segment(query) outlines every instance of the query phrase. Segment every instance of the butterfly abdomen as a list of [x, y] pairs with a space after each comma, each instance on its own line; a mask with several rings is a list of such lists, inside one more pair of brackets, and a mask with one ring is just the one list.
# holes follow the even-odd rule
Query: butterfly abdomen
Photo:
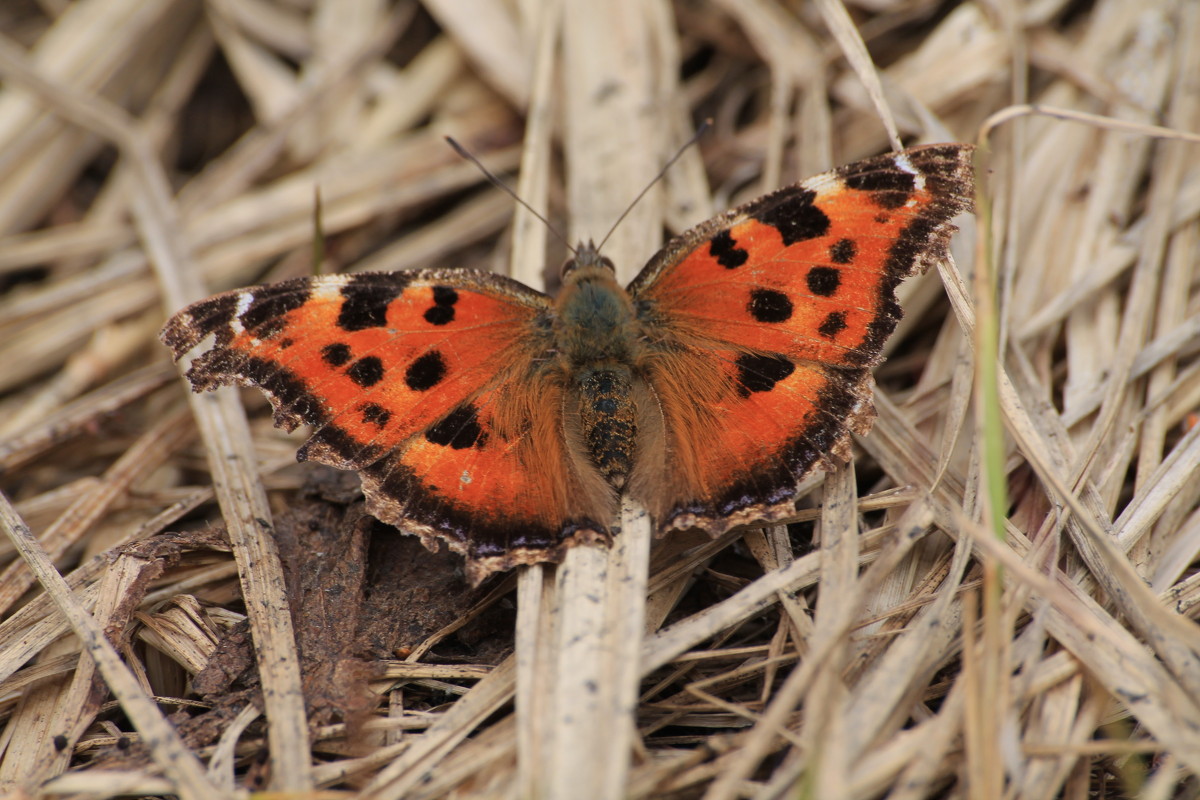
[[607, 483], [619, 490], [623, 488], [633, 467], [637, 434], [637, 410], [633, 398], [633, 373], [627, 365], [612, 363], [579, 372], [575, 379], [575, 388], [579, 401], [579, 415], [582, 438], [593, 463]]

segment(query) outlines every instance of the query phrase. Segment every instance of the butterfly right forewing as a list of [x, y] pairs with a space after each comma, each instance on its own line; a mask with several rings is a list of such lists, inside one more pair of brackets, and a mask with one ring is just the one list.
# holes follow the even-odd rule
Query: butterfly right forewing
[[763, 197], [693, 229], [666, 246], [629, 286], [647, 334], [642, 369], [662, 408], [668, 449], [680, 463], [671, 484], [661, 488], [650, 475], [642, 475], [636, 485], [664, 529], [700, 526], [715, 534], [744, 522], [779, 519], [792, 514], [797, 483], [814, 468], [848, 455], [850, 432], [865, 432], [873, 418], [870, 371], [901, 314], [894, 292], [901, 280], [944, 257], [954, 215], [970, 210], [973, 192], [972, 147], [949, 144], [920, 147], [855, 163]]

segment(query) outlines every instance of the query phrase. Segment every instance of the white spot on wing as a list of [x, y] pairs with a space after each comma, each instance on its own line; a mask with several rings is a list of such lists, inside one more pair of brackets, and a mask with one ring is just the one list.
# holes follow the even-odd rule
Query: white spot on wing
[[312, 298], [323, 301], [335, 301], [340, 299], [341, 295], [341, 287], [345, 284], [345, 280], [337, 281], [331, 280], [313, 284]]
[[925, 177], [913, 164], [906, 153], [901, 152], [894, 155], [894, 162], [899, 169], [914, 176], [914, 188], [918, 191], [923, 191], [925, 188]]
[[241, 322], [240, 318], [249, 308], [254, 298], [252, 292], [243, 292], [238, 296], [238, 300], [234, 315], [230, 322], [230, 326], [236, 334], [240, 334], [244, 333], [245, 329]]

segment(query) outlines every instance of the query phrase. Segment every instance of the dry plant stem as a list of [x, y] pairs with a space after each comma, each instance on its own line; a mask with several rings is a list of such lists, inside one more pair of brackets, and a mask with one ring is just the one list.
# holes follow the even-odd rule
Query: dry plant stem
[[[1054, 490], [1059, 500], [1071, 509], [1076, 518], [1068, 526], [1073, 542], [1094, 575], [1101, 583], [1109, 597], [1193, 693], [1200, 698], [1200, 660], [1200, 636], [1192, 625], [1176, 615], [1161, 608], [1153, 592], [1136, 573], [1132, 565], [1097, 520], [1099, 515], [1094, 497], [1077, 498], [1063, 478], [1063, 455], [1049, 450], [1041, 439], [1032, 438], [1034, 428], [1006, 377], [1002, 376], [1000, 397], [1011, 430], [1021, 443], [1028, 459], [1046, 485]], [[1200, 463], [1200, 436], [1192, 436], [1187, 448], [1179, 447], [1188, 457], [1187, 462]]]
[[[5, 685], [9, 679], [37, 653], [68, 632], [69, 626], [65, 618], [55, 610], [52, 600], [48, 595], [42, 594], [0, 624], [0, 686]], [[94, 607], [98, 590], [98, 581], [103, 571], [100, 559], [93, 559], [66, 577], [67, 583], [77, 601], [86, 612]]]
[[[903, 722], [903, 717], [924, 694], [928, 683], [940, 665], [953, 654], [960, 631], [961, 619], [960, 591], [963, 577], [971, 560], [971, 549], [964, 545], [957, 545], [950, 566], [934, 601], [923, 608], [890, 647], [869, 665], [845, 711], [853, 762], [868, 757], [872, 747], [882, 744]], [[909, 535], [920, 535], [914, 528]]]
[[980, 140], [983, 141], [990, 137], [994, 129], [1016, 118], [1028, 116], [1042, 116], [1080, 123], [1099, 128], [1136, 135], [1200, 143], [1200, 134], [1178, 129], [1118, 119], [1112, 117], [1038, 104], [1010, 106], [994, 113], [982, 124], [980, 131]]
[[[1060, 572], [1052, 585], [1041, 580], [1032, 587], [1043, 596], [1047, 585], [1076, 599], [1063, 606], [1047, 610], [1045, 620], [1047, 633], [1077, 655], [1109, 690], [1119, 697], [1146, 697], [1145, 701], [1132, 710], [1154, 735], [1197, 753], [1196, 744], [1183, 745], [1183, 739], [1191, 738], [1189, 731], [1200, 727], [1200, 711], [1157, 660], [1150, 657], [1128, 632]], [[893, 456], [901, 451], [882, 445], [900, 422], [894, 409], [877, 396], [877, 406], [880, 413], [873, 436], [864, 442], [887, 469], [895, 474], [921, 475], [934, 460], [923, 450], [914, 434], [902, 450], [913, 459], [898, 464]], [[938, 528], [955, 535], [968, 525], [974, 532], [975, 524], [955, 511], [961, 504], [961, 498], [953, 496], [950, 480], [943, 480], [934, 490], [932, 498]], [[1002, 549], [1012, 559], [1029, 552], [1030, 542], [1011, 525], [1007, 532], [1007, 544], [1017, 550]], [[976, 549], [980, 547], [977, 537], [972, 536]], [[1002, 380], [1002, 400], [1005, 385]]]
[[47, 796], [84, 796], [121, 797], [130, 795], [149, 796], [172, 794], [173, 790], [171, 782], [144, 772], [108, 770], [96, 770], [83, 773], [68, 773], [54, 779], [42, 788]]
[[975, 546], [1002, 564], [1014, 580], [1027, 584], [1051, 605], [1047, 615], [1047, 629], [1065, 647], [1096, 671], [1096, 675], [1113, 695], [1123, 698], [1145, 698], [1132, 710], [1150, 730], [1174, 752], [1180, 753], [1193, 771], [1200, 769], [1200, 738], [1195, 734], [1198, 715], [1194, 702], [1154, 660], [1145, 657], [1143, 646], [1107, 616], [1094, 602], [1060, 575], [1056, 582], [1032, 570], [1011, 549], [983, 534], [975, 525], [964, 520], [961, 529], [970, 536]]
[[38, 581], [79, 638], [85, 650], [94, 660], [109, 687], [147, 743], [152, 757], [172, 781], [172, 790], [187, 800], [202, 800], [223, 796], [208, 781], [202, 765], [186, 748], [174, 729], [139, 685], [95, 620], [79, 603], [38, 542], [4, 496], [0, 494], [0, 522], [7, 536], [37, 577]]
[[[1157, 313], [1147, 324], [1146, 337], [1160, 337], [1180, 325], [1188, 317], [1186, 308], [1191, 265], [1172, 256], [1172, 249], [1188, 237], [1173, 238], [1169, 234], [1177, 195], [1183, 184], [1182, 177], [1192, 156], [1192, 147], [1182, 142], [1166, 142], [1162, 148], [1155, 169], [1155, 224], [1165, 220], [1167, 225], [1159, 255], [1162, 260], [1158, 297], [1153, 300]], [[1182, 129], [1194, 128], [1200, 121], [1200, 104], [1196, 94], [1186, 84], [1188, 77], [1200, 71], [1200, 57], [1194, 48], [1183, 48], [1171, 93], [1173, 99], [1167, 121], [1173, 126]], [[1137, 462], [1139, 487], [1159, 462], [1168, 425], [1164, 409], [1160, 407], [1151, 412], [1144, 424]], [[1147, 383], [1146, 392], [1151, 398], [1170, 387], [1175, 375], [1175, 365], [1173, 360], [1158, 367]], [[1189, 7], [1181, 21], [1181, 35], [1200, 36], [1200, 19], [1194, 7]], [[1135, 561], [1144, 566], [1149, 557], [1152, 537], [1148, 535], [1142, 541]], [[1141, 353], [1136, 353], [1130, 368], [1132, 372]], [[1144, 247], [1142, 259], [1150, 255]], [[1172, 191], [1171, 195], [1165, 191], [1168, 186]]]
[[877, 115], [885, 128], [893, 150], [903, 149], [897, 127], [884, 93], [879, 74], [860, 34], [841, 0], [818, 0], [817, 7], [851, 67], [865, 88]]
[[[43, 36], [27, 57], [33, 70], [61, 84], [79, 87], [85, 94], [117, 90], [143, 50], [138, 44], [153, 29], [167, 42], [174, 40], [192, 16], [174, 0], [111, 0], [74, 8], [60, 17], [52, 35]], [[102, 143], [86, 131], [63, 124], [63, 120], [44, 114], [44, 108], [19, 91], [18, 85], [5, 85], [0, 104], [0, 231], [24, 230], [43, 216], [74, 173], [96, 153]]]
[[[998, 294], [999, 284], [994, 266], [991, 233], [993, 227], [990, 203], [982, 191], [977, 191], [977, 209], [980, 221], [976, 250], [974, 285], [975, 319], [973, 343], [975, 372], [974, 396], [977, 481], [981, 490], [976, 498], [983, 525], [991, 529], [996, 537], [1003, 539], [1009, 503], [1005, 467], [1005, 440], [998, 393], [1001, 328]], [[1002, 753], [999, 740], [1001, 724], [1007, 707], [1007, 664], [996, 643], [1002, 626], [1001, 577], [995, 564], [985, 559], [982, 603], [983, 637], [982, 653], [975, 653], [975, 606], [970, 598], [964, 621], [964, 681], [967, 696], [966, 715], [967, 779], [983, 799], [999, 800], [1003, 791]], [[948, 268], [957, 270], [952, 261]]]
[[[392, 748], [383, 748], [363, 761], [373, 765], [387, 764], [367, 786], [360, 796], [364, 800], [399, 800], [408, 796], [411, 791], [425, 779], [431, 769], [484, 720], [512, 699], [515, 680], [515, 659], [509, 658], [454, 704], [419, 740]], [[332, 768], [322, 773], [322, 783], [337, 778], [338, 772]]]
[[[1156, 647], [1181, 678], [1193, 686], [1197, 678], [1196, 645], [1197, 631], [1175, 615], [1162, 611], [1152, 592], [1136, 574], [1124, 554], [1097, 521], [1105, 516], [1093, 492], [1085, 491], [1080, 499], [1064, 480], [1067, 461], [1066, 454], [1052, 448], [1053, 443], [1066, 441], [1065, 430], [1051, 431], [1050, 435], [1040, 435], [1006, 375], [1002, 373], [999, 385], [1001, 402], [1009, 428], [1039, 475], [1075, 515], [1075, 523], [1067, 527], [1085, 560], [1110, 597]], [[1178, 490], [1180, 474], [1187, 474], [1200, 457], [1200, 446], [1194, 446], [1196, 431], [1192, 431], [1163, 464], [1163, 472], [1178, 476], [1165, 487], [1164, 493], [1169, 495]], [[1164, 502], [1147, 503], [1145, 525]], [[1052, 427], [1057, 417], [1044, 414], [1039, 421]], [[1120, 529], [1125, 527], [1118, 520], [1117, 541], [1121, 540]], [[1170, 470], [1178, 464], [1184, 466], [1184, 470]], [[1130, 512], [1130, 518], [1138, 518], [1136, 512]]]
[[[854, 587], [852, 602], [837, 606], [820, 641], [815, 642], [811, 653], [788, 676], [773, 698], [769, 707], [757, 725], [746, 734], [741, 748], [733, 754], [705, 795], [706, 800], [733, 800], [737, 795], [739, 783], [748, 777], [770, 750], [776, 737], [825, 662], [837, 649], [852, 624], [854, 611], [860, 606], [862, 597], [897, 566], [917, 541], [927, 533], [930, 511], [924, 502], [915, 502], [897, 524], [897, 534], [884, 554], [875, 561]], [[856, 748], [867, 743], [853, 741], [853, 737], [863, 735], [847, 727], [849, 758], [856, 758]], [[792, 566], [800, 565], [805, 559], [801, 559]]]
[[[39, 540], [48, 551], [52, 559], [60, 558], [118, 499], [126, 494], [134, 481], [156, 468], [184, 442], [191, 436], [191, 429], [180, 415], [176, 414], [165, 418], [128, 450], [108, 469], [98, 485], [92, 491], [78, 495], [67, 510], [43, 533]], [[0, 573], [0, 614], [6, 613], [11, 607], [32, 584], [35, 577], [24, 570], [20, 562], [15, 562]]]
[[[1109, 596], [1138, 629], [1150, 640], [1163, 658], [1192, 691], [1197, 691], [1200, 666], [1195, 655], [1200, 649], [1186, 643], [1197, 639], [1196, 631], [1173, 614], [1163, 612], [1152, 592], [1098, 522], [1105, 514], [1093, 492], [1085, 490], [1081, 500], [1064, 478], [1068, 461], [1066, 454], [1051, 448], [1055, 443], [1068, 441], [1064, 430], [1049, 436], [1040, 435], [1005, 374], [1001, 372], [998, 385], [999, 400], [1009, 430], [1017, 439], [1022, 451], [1042, 479], [1073, 512], [1077, 523], [1068, 526], [1074, 543]], [[963, 296], [950, 293], [964, 329], [974, 329], [974, 311]], [[1199, 458], [1200, 449], [1178, 447], [1177, 451]], [[1043, 415], [1042, 424], [1055, 422], [1054, 415]]]
[[[290, 616], [278, 611], [287, 608], [283, 577], [270, 529], [267, 499], [253, 467], [255, 462], [244, 415], [233, 389], [191, 398], [201, 432], [210, 450], [214, 481], [240, 567], [244, 593], [255, 638], [265, 706], [271, 731], [272, 785], [280, 790], [301, 791], [311, 787], [309, 749], [295, 642]], [[156, 269], [168, 307], [176, 308], [203, 296], [202, 287], [198, 285], [187, 248], [178, 234], [181, 229], [165, 175], [151, 150], [121, 110], [101, 100], [46, 81], [29, 66], [18, 49], [7, 40], [0, 40], [0, 71], [26, 87], [72, 122], [102, 134], [119, 146], [137, 178], [133, 204], [140, 235]]]
[[965, 772], [969, 781], [978, 781], [978, 796], [983, 800], [994, 800], [994, 787], [986, 777], [986, 760], [994, 756], [984, 745], [990, 734], [986, 729], [987, 715], [985, 708], [984, 683], [980, 676], [982, 670], [978, 644], [978, 624], [979, 620], [978, 595], [972, 592], [966, 599], [963, 618], [963, 645], [961, 681], [966, 699], [963, 728], [966, 759]]
[[515, 636], [516, 682], [517, 765], [516, 786], [520, 797], [534, 798], [544, 796], [544, 783], [551, 746], [553, 695], [547, 689], [552, 687], [555, 664], [552, 658], [556, 616], [553, 612], [555, 594], [550, 570], [542, 565], [520, 569], [518, 577], [518, 617]]
[[828, 637], [837, 643], [820, 666], [805, 698], [805, 754], [822, 765], [810, 776], [811, 784], [818, 795], [825, 797], [845, 797], [848, 790], [850, 763], [844, 708], [848, 700], [844, 674], [850, 650], [850, 640], [839, 633], [860, 607], [856, 586], [858, 574], [859, 536], [856, 502], [857, 496], [853, 463], [826, 475], [820, 526], [822, 558], [822, 572], [813, 641], [815, 647], [820, 647]]
[[503, 7], [478, 3], [471, 0], [432, 0], [425, 4], [428, 11], [448, 30], [453, 32], [471, 58], [479, 63], [481, 74], [487, 76], [494, 87], [503, 94], [518, 108], [526, 108], [532, 83], [530, 79], [530, 61], [525, 58], [524, 42], [516, 24], [518, 15], [508, 13]]
[[[518, 569], [518, 615], [515, 632], [517, 761], [516, 788], [519, 797], [537, 798], [544, 795], [551, 737], [552, 691], [555, 665], [551, 658], [555, 617], [552, 611], [554, 597], [552, 571], [546, 564]], [[554, 78], [557, 63], [556, 48], [561, 32], [561, 2], [544, 2], [536, 20], [536, 47], [517, 195], [535, 209], [546, 209], [549, 193], [554, 97]], [[525, 206], [517, 206], [513, 220], [513, 238], [509, 274], [530, 286], [544, 288], [543, 262], [548, 230]]]
[[[76, 744], [94, 719], [105, 695], [95, 691], [96, 662], [92, 657], [80, 657], [78, 668], [71, 678], [70, 685], [58, 700], [50, 721], [50, 733], [66, 736], [67, 746], [49, 736], [43, 744], [39, 762], [38, 783], [66, 771]], [[143, 572], [153, 564], [152, 560], [129, 553], [122, 553], [105, 573], [100, 584], [98, 598], [92, 613], [97, 625], [106, 630], [118, 631], [128, 626], [130, 608], [123, 606], [127, 593], [143, 577]], [[173, 421], [176, 426], [187, 428], [178, 421]]]
[[517, 759], [516, 787], [521, 796], [537, 797], [542, 795], [543, 764], [550, 746], [548, 717], [550, 698], [543, 685], [551, 668], [550, 655], [554, 634], [552, 606], [554, 594], [547, 579], [552, 577], [547, 568], [535, 567], [519, 571], [517, 578], [518, 618], [515, 632]]
[[[951, 651], [961, 633], [963, 603], [958, 599], [962, 578], [972, 557], [972, 549], [961, 541], [956, 546], [949, 575], [936, 600], [914, 619], [903, 637], [873, 664], [872, 671], [861, 684], [847, 715], [846, 725], [852, 730], [872, 730], [878, 710], [898, 707], [896, 683], [905, 683], [904, 671], [919, 662], [921, 668], [911, 681], [912, 688], [923, 691], [916, 675], [931, 675], [941, 660], [940, 654]], [[956, 681], [936, 717], [909, 731], [898, 733], [878, 750], [863, 751], [853, 777], [854, 796], [868, 796], [896, 784], [898, 798], [919, 798], [929, 796], [940, 777], [948, 750], [962, 734], [965, 693], [962, 681]], [[922, 629], [933, 631], [933, 638], [922, 635]], [[899, 751], [889, 759], [891, 749]]]
[[223, 733], [209, 761], [208, 769], [210, 777], [227, 792], [232, 795], [237, 791], [236, 775], [235, 771], [238, 741], [247, 727], [261, 715], [261, 711], [252, 705], [246, 705]]
[[[551, 713], [551, 749], [544, 785], [547, 797], [572, 797], [585, 785], [597, 799], [624, 797], [634, 729], [631, 713], [637, 698], [637, 659], [643, 627], [650, 519], [624, 506], [618, 543], [607, 549], [580, 546], [569, 550], [557, 574], [556, 670]], [[639, 111], [656, 102], [643, 4], [625, 1], [601, 6], [577, 0], [568, 0], [563, 11], [567, 118], [566, 134], [572, 238], [580, 240], [602, 235], [654, 172], [660, 148]], [[605, 253], [618, 265], [618, 279], [628, 280], [655, 241], [661, 191], [656, 187], [628, 216], [609, 241]]]
[[280, 156], [294, 130], [323, 108], [328, 97], [344, 86], [348, 75], [367, 64], [371, 56], [385, 51], [408, 22], [414, 12], [412, 5], [400, 4], [379, 25], [372, 41], [364, 42], [357, 54], [348, 53], [336, 63], [328, 64], [316, 81], [300, 87], [292, 97], [291, 104], [270, 124], [257, 126], [219, 157], [206, 166], [205, 170], [180, 191], [178, 205], [191, 216], [209, 209], [247, 190]]
[[765, 610], [774, 604], [776, 593], [794, 591], [800, 587], [812, 585], [819, 573], [821, 560], [819, 552], [798, 559], [787, 567], [767, 573], [725, 600], [657, 632], [648, 638], [643, 646], [641, 665], [644, 676], [652, 672], [693, 647], [748, 618]]

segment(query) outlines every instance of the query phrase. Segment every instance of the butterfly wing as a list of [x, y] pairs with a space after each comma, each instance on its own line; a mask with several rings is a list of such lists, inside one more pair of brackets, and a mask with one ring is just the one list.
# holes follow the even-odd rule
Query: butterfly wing
[[611, 490], [565, 441], [562, 420], [563, 381], [554, 368], [549, 298], [516, 282], [490, 273], [449, 270], [323, 276], [223, 293], [181, 311], [165, 325], [161, 337], [178, 358], [213, 333], [216, 345], [197, 357], [187, 375], [196, 392], [231, 383], [260, 387], [272, 401], [276, 424], [290, 431], [301, 424], [313, 425], [313, 434], [297, 456], [346, 469], [360, 469], [370, 514], [421, 537], [432, 547], [436, 536], [467, 557], [468, 574], [476, 583], [491, 572], [518, 564], [559, 559], [565, 547], [580, 540], [607, 535], [605, 524], [615, 507]]
[[657, 517], [661, 531], [698, 526], [716, 534], [742, 523], [781, 519], [793, 513], [797, 483], [814, 468], [848, 456], [851, 431], [864, 433], [873, 420], [870, 371], [901, 315], [894, 291], [900, 280], [942, 259], [952, 229], [950, 218], [971, 208], [973, 185], [970, 146], [951, 144], [920, 147], [851, 164], [763, 197], [696, 227], [667, 245], [629, 285], [647, 338], [641, 368], [662, 409], [669, 480], [650, 474], [633, 477], [633, 490]]

